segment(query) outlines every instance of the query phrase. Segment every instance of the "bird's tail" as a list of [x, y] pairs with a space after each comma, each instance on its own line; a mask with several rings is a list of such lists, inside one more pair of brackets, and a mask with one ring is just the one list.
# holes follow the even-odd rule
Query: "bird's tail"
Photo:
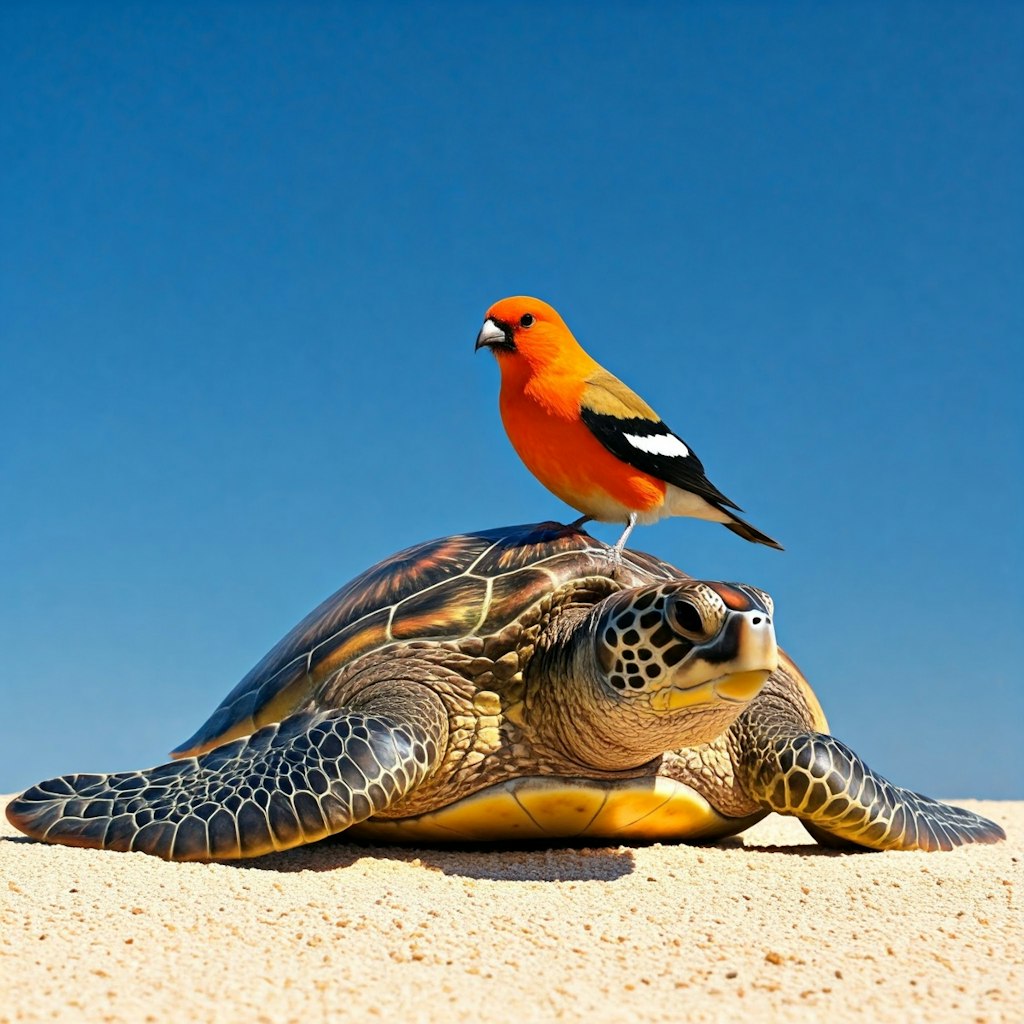
[[723, 524], [730, 530], [748, 541], [765, 545], [780, 550], [784, 550], [783, 546], [772, 538], [765, 534], [730, 510], [722, 509], [731, 519]]

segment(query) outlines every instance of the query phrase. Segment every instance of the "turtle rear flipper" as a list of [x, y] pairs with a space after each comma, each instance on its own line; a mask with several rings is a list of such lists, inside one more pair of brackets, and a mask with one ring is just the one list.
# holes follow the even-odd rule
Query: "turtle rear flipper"
[[949, 850], [968, 843], [991, 843], [1006, 838], [1001, 826], [968, 810], [943, 803], [897, 786], [872, 770], [849, 747], [828, 734], [776, 727], [745, 750], [741, 758], [743, 785], [759, 804], [779, 813], [798, 817], [812, 836], [821, 844], [838, 848], [852, 846], [880, 850]]
[[38, 840], [93, 848], [145, 852], [171, 860], [224, 860], [251, 857], [316, 841], [372, 816], [416, 787], [435, 769], [444, 748], [446, 725], [438, 698], [425, 690], [401, 703], [404, 713], [399, 721], [393, 693], [387, 713], [375, 713], [369, 708], [300, 713], [201, 755], [143, 771], [101, 775], [69, 775], [39, 783], [9, 803], [6, 812], [10, 822]]

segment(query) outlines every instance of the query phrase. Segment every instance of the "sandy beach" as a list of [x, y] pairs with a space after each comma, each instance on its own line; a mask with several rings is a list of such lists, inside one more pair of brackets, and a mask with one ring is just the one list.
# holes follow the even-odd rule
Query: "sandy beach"
[[150, 857], [46, 846], [17, 836], [5, 820], [0, 828], [0, 1021], [110, 1021], [115, 1022], [384, 1020], [457, 1022], [826, 1020], [1015, 1022], [1023, 1020], [1021, 902], [1024, 802], [957, 801], [1003, 824], [1008, 842], [941, 853], [841, 854], [815, 847], [797, 821], [772, 816], [735, 841], [712, 847], [658, 845], [593, 849], [445, 850], [361, 846], [337, 840], [232, 866], [165, 863]]

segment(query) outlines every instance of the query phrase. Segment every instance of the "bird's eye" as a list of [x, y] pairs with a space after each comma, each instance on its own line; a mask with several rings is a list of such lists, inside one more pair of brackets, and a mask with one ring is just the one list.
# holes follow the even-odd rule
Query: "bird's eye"
[[522, 315], [519, 322], [521, 327], [528, 328], [534, 324], [535, 320], [534, 314], [527, 313]]

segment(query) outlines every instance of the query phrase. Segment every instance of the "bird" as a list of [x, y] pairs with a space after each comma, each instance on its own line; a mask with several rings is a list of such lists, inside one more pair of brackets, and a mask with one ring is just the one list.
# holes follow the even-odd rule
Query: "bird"
[[488, 348], [496, 358], [501, 376], [499, 406], [504, 428], [519, 457], [544, 486], [583, 515], [571, 525], [578, 528], [590, 520], [625, 523], [624, 531], [612, 550], [612, 558], [619, 561], [633, 527], [671, 516], [687, 516], [718, 522], [748, 541], [783, 550], [780, 544], [737, 515], [743, 510], [711, 483], [698, 456], [643, 399], [586, 353], [556, 310], [541, 299], [515, 295], [496, 302], [487, 311], [474, 348]]

